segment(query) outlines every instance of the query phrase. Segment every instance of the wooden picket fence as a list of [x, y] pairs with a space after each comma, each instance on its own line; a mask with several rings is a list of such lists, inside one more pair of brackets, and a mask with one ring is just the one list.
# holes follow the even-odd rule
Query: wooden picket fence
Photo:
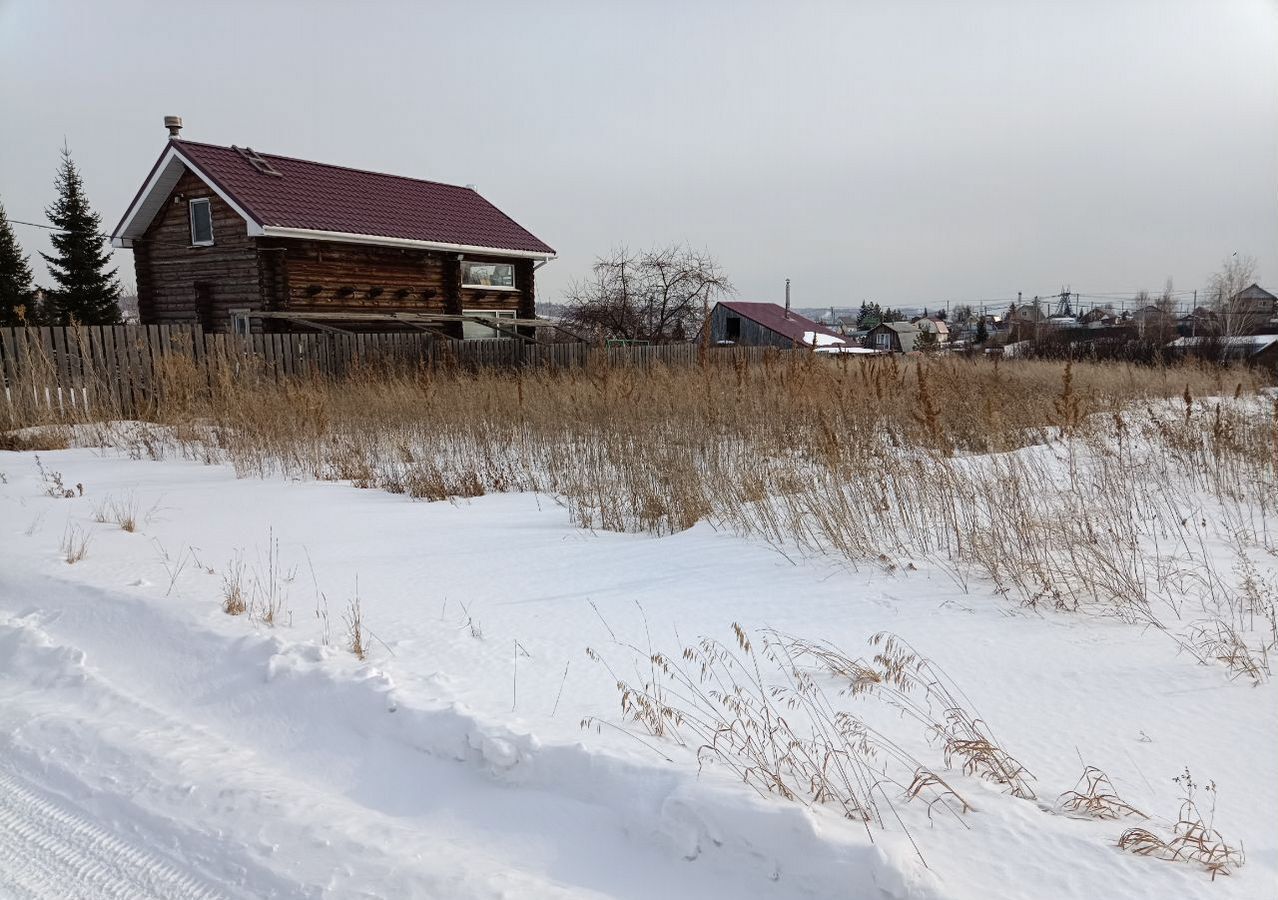
[[151, 325], [0, 328], [0, 378], [3, 388], [0, 406], [0, 428], [41, 422], [98, 418], [105, 416], [143, 417], [162, 389], [161, 367], [176, 357], [192, 366], [209, 384], [228, 373], [250, 372], [267, 378], [318, 377], [338, 378], [377, 367], [458, 367], [467, 369], [547, 367], [693, 365], [707, 357], [716, 363], [757, 363], [779, 351], [763, 348], [700, 348], [694, 345], [592, 347], [582, 343], [536, 344], [504, 339], [465, 341], [443, 339], [424, 332], [366, 333], [304, 333], [236, 335], [205, 332], [199, 325]]

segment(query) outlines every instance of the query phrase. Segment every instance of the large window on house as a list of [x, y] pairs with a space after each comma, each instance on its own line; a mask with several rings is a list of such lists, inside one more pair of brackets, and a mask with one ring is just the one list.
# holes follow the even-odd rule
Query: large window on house
[[[510, 338], [509, 333], [504, 333], [481, 323], [469, 320], [463, 320], [463, 337], [467, 340], [478, 340], [498, 338]], [[463, 311], [463, 315], [472, 315], [490, 317], [500, 319], [517, 319], [517, 312], [513, 310], [482, 310], [468, 309]]]
[[511, 290], [515, 289], [514, 270], [513, 264], [501, 263], [489, 263], [462, 261], [462, 286], [470, 288], [494, 288]]
[[891, 335], [887, 332], [880, 332], [875, 335], [875, 343], [877, 348], [882, 349], [891, 349]]
[[725, 322], [725, 335], [724, 339], [727, 341], [738, 342], [741, 336], [741, 321], [740, 317], [728, 316]]
[[189, 207], [191, 241], [193, 246], [208, 246], [214, 244], [212, 222], [211, 203], [208, 198], [190, 200]]

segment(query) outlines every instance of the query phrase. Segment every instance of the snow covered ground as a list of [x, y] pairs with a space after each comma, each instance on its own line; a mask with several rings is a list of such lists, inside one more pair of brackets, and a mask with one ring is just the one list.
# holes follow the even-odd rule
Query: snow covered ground
[[[1278, 897], [1278, 715], [1273, 684], [1251, 685], [1177, 654], [1174, 643], [1118, 621], [1025, 611], [974, 582], [965, 590], [942, 570], [839, 566], [719, 532], [707, 524], [667, 537], [583, 532], [551, 498], [520, 493], [438, 504], [337, 484], [235, 478], [229, 467], [126, 459], [110, 452], [79, 449], [38, 454], [76, 496], [49, 497], [33, 453], [0, 453], [0, 897], [736, 897], [947, 898]], [[889, 715], [881, 726], [962, 792], [975, 807], [961, 822], [899, 799], [895, 804], [926, 865], [901, 827], [870, 831], [828, 809], [763, 797], [711, 765], [699, 773], [694, 751], [623, 727], [582, 728], [587, 716], [623, 726], [615, 682], [585, 650], [590, 647], [627, 678], [637, 664], [622, 642], [677, 652], [703, 634], [730, 641], [732, 623], [830, 640], [856, 657], [879, 630], [899, 633], [948, 672], [1018, 760], [1034, 774], [1038, 801], [1013, 798], [995, 784], [944, 769], [941, 755], [910, 722]], [[1244, 867], [1213, 880], [1198, 866], [1137, 857], [1114, 846], [1126, 823], [1062, 816], [1054, 800], [1075, 785], [1085, 763], [1103, 768], [1124, 800], [1154, 817], [1144, 826], [1167, 832], [1182, 790], [1172, 779], [1188, 767], [1200, 788], [1215, 780], [1215, 827], [1248, 855]], [[277, 624], [222, 612], [224, 581], [240, 564], [247, 592], [277, 597]], [[364, 662], [347, 652], [343, 615], [357, 595], [368, 635]], [[136, 532], [111, 524], [110, 504], [137, 510]], [[63, 547], [87, 535], [85, 558], [68, 565]]]

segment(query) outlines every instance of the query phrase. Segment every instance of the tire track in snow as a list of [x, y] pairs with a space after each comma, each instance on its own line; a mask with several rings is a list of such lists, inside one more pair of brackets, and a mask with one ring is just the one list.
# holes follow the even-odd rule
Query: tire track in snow
[[121, 898], [162, 898], [166, 900], [218, 900], [223, 896], [199, 879], [149, 851], [112, 834], [62, 804], [44, 796], [14, 776], [0, 770], [0, 895], [30, 900], [50, 900], [73, 897], [83, 900], [117, 900]]

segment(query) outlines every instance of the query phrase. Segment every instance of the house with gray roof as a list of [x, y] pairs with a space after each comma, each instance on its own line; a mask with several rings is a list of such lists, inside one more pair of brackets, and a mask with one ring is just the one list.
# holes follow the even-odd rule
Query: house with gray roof
[[870, 330], [867, 336], [867, 345], [873, 349], [885, 352], [893, 352], [908, 353], [913, 351], [918, 338], [921, 332], [916, 324], [908, 322], [885, 322]]

